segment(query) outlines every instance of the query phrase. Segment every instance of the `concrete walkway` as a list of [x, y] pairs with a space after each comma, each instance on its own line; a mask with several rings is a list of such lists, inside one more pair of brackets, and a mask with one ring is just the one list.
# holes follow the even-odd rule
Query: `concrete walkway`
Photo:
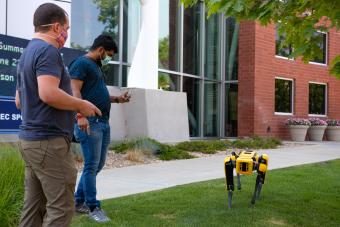
[[[226, 155], [216, 155], [210, 157], [173, 161], [144, 165], [133, 166], [102, 171], [98, 176], [97, 180], [98, 196], [98, 200], [118, 197], [138, 193], [156, 190], [174, 186], [224, 177], [223, 161]], [[313, 142], [306, 142], [279, 149], [267, 150], [261, 150], [257, 153], [267, 153], [269, 156], [269, 169], [275, 169], [304, 164], [336, 159], [340, 159], [340, 142], [323, 142], [319, 143]]]

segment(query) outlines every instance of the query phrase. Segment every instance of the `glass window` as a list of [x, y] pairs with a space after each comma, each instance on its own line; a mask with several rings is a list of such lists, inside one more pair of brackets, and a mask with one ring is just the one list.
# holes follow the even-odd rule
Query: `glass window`
[[285, 40], [285, 35], [283, 34], [279, 35], [278, 33], [278, 29], [276, 26], [276, 55], [279, 56], [285, 57], [287, 58], [291, 55], [292, 51], [292, 47], [291, 45], [287, 46], [283, 45], [283, 41]]
[[133, 58], [136, 47], [137, 47], [140, 30], [141, 24], [141, 8], [140, 1], [138, 0], [124, 0], [123, 13], [123, 61], [126, 62], [131, 63]]
[[185, 9], [184, 12], [183, 47], [183, 72], [189, 74], [196, 75], [200, 75], [200, 59], [201, 53], [200, 49], [201, 37], [201, 4], [198, 4], [193, 7]]
[[109, 65], [104, 65], [102, 68], [103, 71], [105, 76], [105, 81], [107, 85], [114, 86], [119, 86], [119, 65], [113, 64], [107, 64]]
[[318, 55], [314, 60], [313, 58], [312, 62], [323, 64], [327, 64], [327, 44], [327, 33], [315, 32], [313, 38], [314, 39], [316, 39], [317, 43], [318, 48], [319, 46]]
[[[119, 43], [118, 24], [119, 26], [119, 0], [110, 0], [112, 1], [98, 0], [85, 1], [83, 0], [72, 0], [71, 5], [71, 47], [77, 49], [88, 50], [91, 45], [96, 37], [101, 34], [106, 34], [111, 35], [117, 44]], [[116, 60], [118, 57], [116, 55]]]
[[321, 84], [309, 83], [309, 114], [322, 115], [326, 115], [326, 109], [327, 87], [325, 84]]
[[179, 15], [180, 11], [179, 4], [178, 0], [160, 0], [159, 3], [160, 10], [159, 13], [159, 68], [171, 70], [175, 71], [179, 71], [179, 60], [180, 62], [179, 53], [180, 53], [179, 48], [179, 39], [180, 21], [180, 17]]
[[220, 18], [218, 14], [213, 14], [215, 15], [210, 16], [210, 18], [206, 20], [205, 43], [205, 77], [213, 79], [220, 79], [220, 65], [221, 61], [220, 52], [221, 51], [220, 42], [219, 35], [220, 37], [220, 27], [219, 18]]
[[205, 81], [204, 84], [204, 116], [204, 136], [211, 137], [215, 137], [219, 135], [219, 131], [218, 133], [219, 127], [219, 85], [217, 82]]
[[293, 111], [293, 81], [291, 80], [280, 79], [276, 78], [275, 81], [275, 112], [280, 113], [292, 113]]
[[125, 65], [123, 65], [122, 68], [122, 85], [120, 86], [125, 87], [127, 87], [128, 74], [130, 69], [130, 67]]
[[235, 18], [230, 17], [226, 19], [226, 41], [225, 39], [226, 45], [226, 51], [225, 70], [226, 76], [225, 76], [227, 81], [234, 80], [238, 80], [238, 46], [239, 28], [239, 24], [237, 23], [236, 22]]
[[228, 137], [237, 137], [238, 116], [238, 84], [232, 83], [227, 83], [225, 86], [226, 97], [225, 102], [225, 136]]
[[183, 92], [187, 92], [187, 98], [188, 112], [189, 126], [190, 136], [193, 137], [198, 137], [200, 133], [200, 84], [200, 80], [198, 79], [193, 78], [189, 77], [183, 77]]
[[179, 79], [180, 79], [178, 75], [170, 74], [162, 72], [159, 72], [158, 83], [158, 88], [163, 90], [170, 91], [179, 91], [180, 89], [179, 83], [180, 85]]

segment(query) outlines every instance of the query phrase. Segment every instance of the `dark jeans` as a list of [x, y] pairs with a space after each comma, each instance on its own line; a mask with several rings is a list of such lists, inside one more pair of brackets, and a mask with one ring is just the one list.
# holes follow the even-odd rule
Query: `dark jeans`
[[33, 141], [20, 140], [19, 143], [21, 153], [25, 163], [25, 189], [24, 204], [19, 227], [28, 227], [53, 226], [58, 227], [63, 226], [69, 226], [74, 212], [74, 198], [73, 196], [76, 182], [77, 172], [74, 163], [73, 153], [70, 150], [70, 142], [63, 137], [60, 137], [47, 140]]
[[74, 132], [76, 140], [80, 142], [81, 147], [84, 159], [84, 166], [83, 170], [75, 195], [76, 202], [77, 204], [85, 202], [87, 206], [91, 208], [100, 207], [100, 202], [96, 198], [97, 191], [96, 186], [96, 177], [103, 167], [105, 163], [108, 147], [110, 140], [110, 127], [108, 121], [90, 120], [90, 135], [80, 129], [75, 123]]

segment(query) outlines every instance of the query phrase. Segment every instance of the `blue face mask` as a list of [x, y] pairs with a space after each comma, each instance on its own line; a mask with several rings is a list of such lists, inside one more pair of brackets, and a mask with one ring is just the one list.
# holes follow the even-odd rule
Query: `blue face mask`
[[112, 56], [111, 58], [110, 56], [106, 54], [105, 58], [103, 59], [101, 59], [101, 63], [102, 65], [106, 65], [112, 60]]

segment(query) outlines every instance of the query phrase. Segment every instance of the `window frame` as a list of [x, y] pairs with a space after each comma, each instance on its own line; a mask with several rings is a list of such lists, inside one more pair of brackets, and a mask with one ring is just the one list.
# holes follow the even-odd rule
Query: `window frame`
[[[294, 114], [294, 109], [295, 101], [294, 103], [295, 95], [295, 80], [293, 78], [279, 77], [279, 76], [274, 78], [274, 115], [278, 115], [293, 116]], [[291, 97], [291, 112], [276, 112], [275, 107], [276, 102], [275, 101], [275, 90], [276, 92], [275, 81], [276, 79], [281, 80], [290, 81], [292, 82]]]
[[[328, 107], [328, 84], [326, 83], [311, 81], [309, 81], [308, 84], [308, 116], [311, 117], [327, 117], [328, 111], [327, 113]], [[325, 87], [325, 108], [324, 110], [325, 114], [310, 114], [309, 105], [309, 98], [310, 92], [309, 85], [311, 84], [324, 85]]]

